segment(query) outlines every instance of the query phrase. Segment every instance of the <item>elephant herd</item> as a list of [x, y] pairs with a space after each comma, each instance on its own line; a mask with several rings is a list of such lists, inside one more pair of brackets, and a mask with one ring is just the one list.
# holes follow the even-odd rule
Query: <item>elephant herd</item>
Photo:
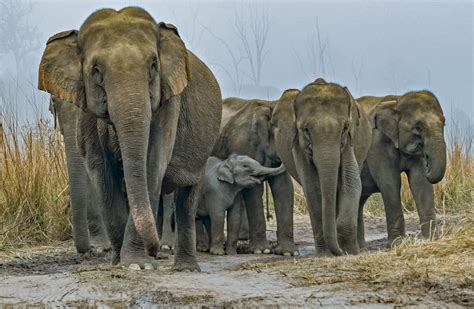
[[[446, 166], [446, 147], [444, 139], [444, 115], [437, 98], [429, 91], [410, 92], [400, 96], [354, 98], [346, 87], [319, 78], [300, 89], [288, 89], [275, 101], [229, 98], [222, 100], [219, 85], [209, 68], [184, 45], [175, 26], [157, 22], [142, 8], [129, 7], [121, 10], [104, 9], [92, 13], [78, 30], [63, 31], [49, 38], [40, 64], [38, 88], [51, 94], [50, 109], [58, 119], [65, 145], [71, 200], [74, 244], [80, 254], [111, 249], [111, 263], [138, 268], [155, 268], [162, 251], [174, 250], [174, 270], [197, 271], [196, 249], [214, 254], [236, 254], [238, 239], [248, 238], [250, 252], [298, 255], [293, 235], [293, 178], [303, 187], [312, 227], [317, 255], [357, 254], [365, 246], [363, 208], [370, 194], [381, 192], [385, 208], [389, 246], [405, 233], [400, 193], [402, 172], [406, 172], [417, 207], [423, 236], [434, 237], [436, 230], [433, 185], [443, 178]], [[277, 244], [272, 246], [266, 236], [266, 226], [262, 196], [264, 181], [270, 186], [276, 214]]]

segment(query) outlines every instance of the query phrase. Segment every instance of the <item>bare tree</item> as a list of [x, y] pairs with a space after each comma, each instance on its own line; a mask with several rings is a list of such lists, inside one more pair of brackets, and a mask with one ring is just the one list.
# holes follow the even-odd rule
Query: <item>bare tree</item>
[[237, 48], [234, 48], [227, 42], [221, 37], [216, 34], [208, 27], [203, 28], [212, 36], [222, 45], [229, 56], [231, 61], [230, 65], [223, 64], [219, 62], [211, 62], [211, 64], [218, 66], [226, 75], [229, 79], [232, 85], [233, 91], [235, 95], [240, 95], [244, 78], [244, 72], [241, 65], [244, 58], [241, 51]]
[[316, 76], [327, 77], [327, 73], [329, 56], [329, 44], [330, 46], [329, 36], [324, 36], [320, 28], [318, 19], [316, 17], [315, 26], [311, 34], [308, 35], [307, 45], [306, 50], [306, 54], [302, 57], [299, 53], [295, 51], [296, 57], [299, 63], [301, 69], [308, 78], [315, 78]]
[[[187, 47], [193, 50], [197, 50], [200, 46], [201, 41], [204, 30], [204, 26], [200, 25], [198, 22], [198, 17], [200, 16], [201, 8], [201, 2], [189, 2], [185, 5], [189, 8], [187, 14], [181, 14], [181, 18], [179, 18], [174, 9], [170, 9], [173, 15], [180, 33], [186, 42]], [[184, 19], [183, 15], [187, 15]]]
[[243, 6], [239, 10], [235, 9], [235, 26], [238, 37], [243, 47], [243, 52], [250, 68], [250, 72], [249, 77], [256, 87], [261, 85], [261, 81], [264, 62], [268, 52], [266, 46], [269, 30], [269, 16], [267, 7], [249, 7], [246, 15]]
[[355, 88], [354, 90], [358, 95], [360, 78], [361, 77], [363, 66], [363, 59], [361, 58], [359, 58], [358, 64], [355, 58], [354, 56], [352, 59], [351, 71], [354, 78], [355, 84]]
[[29, 16], [32, 12], [33, 6], [30, 1], [8, 0], [2, 0], [0, 3], [0, 54], [11, 54], [15, 61], [16, 74], [19, 74], [29, 61], [29, 57], [35, 50], [39, 48], [38, 33], [37, 28], [29, 24]]

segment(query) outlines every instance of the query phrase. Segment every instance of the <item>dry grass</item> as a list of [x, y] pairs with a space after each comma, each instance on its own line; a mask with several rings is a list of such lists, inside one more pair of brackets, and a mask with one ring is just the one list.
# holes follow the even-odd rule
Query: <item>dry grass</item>
[[[311, 257], [290, 259], [269, 263], [244, 264], [243, 268], [260, 272], [264, 269], [275, 269], [287, 276], [294, 285], [299, 286], [336, 284], [343, 282], [352, 286], [363, 284], [375, 291], [388, 288], [403, 291], [407, 293], [429, 293], [440, 294], [436, 297], [451, 297], [451, 300], [465, 305], [474, 301], [474, 217], [472, 211], [468, 211], [455, 225], [445, 226], [444, 233], [438, 241], [431, 241], [409, 238], [404, 240], [392, 250], [366, 253], [355, 256], [317, 258]], [[411, 287], [408, 291], [405, 287]]]
[[4, 115], [3, 124], [4, 131], [1, 142], [1, 165], [0, 169], [2, 185], [0, 191], [0, 250], [10, 245], [31, 244], [41, 244], [70, 238], [70, 218], [67, 176], [64, 151], [59, 132], [43, 119], [39, 119], [32, 125], [19, 126], [14, 114]]

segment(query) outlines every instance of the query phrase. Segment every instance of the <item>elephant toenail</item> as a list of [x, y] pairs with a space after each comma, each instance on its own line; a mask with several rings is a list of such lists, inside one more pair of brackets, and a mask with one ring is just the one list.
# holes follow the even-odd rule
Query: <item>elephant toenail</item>
[[140, 266], [137, 264], [130, 264], [129, 267], [130, 270], [141, 270]]
[[284, 251], [283, 256], [291, 256], [291, 253], [289, 252], [285, 252]]
[[254, 254], [260, 254], [263, 252], [259, 249], [255, 249], [257, 250], [254, 250]]
[[144, 269], [147, 270], [152, 270], [154, 269], [153, 265], [149, 263], [145, 263], [144, 265]]
[[271, 253], [270, 249], [266, 249], [262, 252], [265, 254], [267, 254]]

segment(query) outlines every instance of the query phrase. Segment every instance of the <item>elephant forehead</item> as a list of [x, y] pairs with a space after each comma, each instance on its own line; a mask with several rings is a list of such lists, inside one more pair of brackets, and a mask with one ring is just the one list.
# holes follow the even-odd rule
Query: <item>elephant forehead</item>
[[85, 50], [91, 46], [98, 46], [106, 48], [111, 46], [117, 42], [128, 42], [131, 44], [139, 46], [145, 46], [149, 44], [152, 44], [156, 46], [156, 29], [154, 24], [149, 21], [133, 18], [121, 18], [117, 19], [111, 19], [98, 22], [90, 25], [80, 30], [78, 39], [81, 45]]

